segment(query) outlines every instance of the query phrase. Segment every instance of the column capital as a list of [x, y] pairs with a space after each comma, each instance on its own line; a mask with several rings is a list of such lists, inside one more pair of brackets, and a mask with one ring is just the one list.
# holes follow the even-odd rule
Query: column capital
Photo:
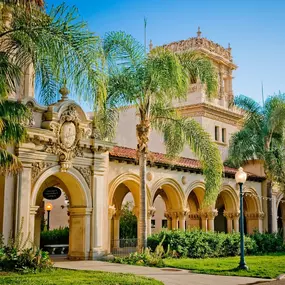
[[[231, 212], [224, 210], [223, 215], [225, 217], [228, 219], [234, 219], [236, 213], [232, 212]], [[238, 212], [238, 216], [239, 218], [239, 214]]]
[[148, 212], [148, 218], [151, 218], [155, 215], [156, 209], [155, 207], [149, 207]]
[[218, 211], [215, 209], [211, 211], [208, 211], [207, 214], [207, 218], [211, 220], [212, 220], [218, 215]]
[[69, 211], [70, 216], [80, 216], [91, 215], [92, 211], [92, 208], [81, 208], [71, 207], [70, 206]]
[[113, 205], [109, 205], [108, 210], [108, 218], [111, 219], [112, 219], [116, 212], [116, 207]]
[[179, 217], [182, 218], [186, 217], [186, 215], [187, 217], [190, 211], [189, 208], [186, 208], [184, 209], [183, 210], [178, 212], [179, 213]]
[[165, 217], [169, 219], [169, 218], [174, 219], [179, 217], [179, 212], [175, 211], [167, 211], [164, 213]]
[[39, 206], [30, 206], [30, 215], [36, 215], [38, 212]]

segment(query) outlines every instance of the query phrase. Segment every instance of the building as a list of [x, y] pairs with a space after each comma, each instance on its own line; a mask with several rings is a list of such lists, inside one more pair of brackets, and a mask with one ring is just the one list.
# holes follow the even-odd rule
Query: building
[[[70, 230], [69, 257], [75, 259], [95, 258], [111, 251], [113, 247], [118, 247], [120, 215], [123, 201], [126, 195], [131, 195], [134, 202], [133, 212], [138, 216], [139, 210], [139, 170], [136, 158], [136, 136], [135, 132], [136, 116], [136, 108], [130, 107], [121, 113], [115, 143], [95, 140], [92, 135], [92, 120], [76, 102], [68, 99], [68, 91], [64, 88], [60, 89], [61, 100], [49, 106], [40, 106], [36, 101], [33, 94], [33, 70], [28, 68], [18, 93], [12, 96], [20, 98], [33, 111], [33, 119], [27, 125], [29, 139], [21, 145], [10, 149], [21, 158], [24, 166], [23, 171], [16, 176], [1, 177], [0, 190], [0, 231], [7, 242], [10, 233], [22, 230], [25, 238], [29, 238], [39, 246], [41, 222], [44, 211], [43, 192], [46, 188], [54, 186], [59, 188], [67, 195], [69, 202], [69, 224]], [[152, 152], [153, 161], [148, 163], [147, 172], [148, 216], [148, 233], [152, 233], [152, 225], [157, 232], [162, 226], [171, 229], [200, 228], [207, 231], [239, 232], [239, 199], [237, 186], [234, 179], [236, 169], [224, 167], [223, 181], [218, 198], [210, 208], [202, 209], [202, 202], [206, 191], [200, 165], [189, 149], [185, 148], [180, 158], [173, 163], [167, 159], [161, 136], [157, 132], [152, 132], [149, 147]], [[199, 29], [196, 37], [168, 44], [167, 47], [177, 52], [189, 49], [203, 53], [213, 61], [219, 73], [219, 97], [210, 101], [206, 97], [203, 85], [199, 83], [192, 85], [186, 100], [175, 104], [183, 114], [196, 120], [207, 130], [219, 147], [224, 160], [227, 156], [230, 136], [240, 128], [243, 116], [239, 110], [229, 105], [233, 98], [232, 83], [232, 73], [237, 67], [233, 62], [230, 47], [225, 48], [201, 36]], [[284, 197], [278, 188], [274, 189], [272, 200], [266, 200], [266, 182], [262, 165], [256, 163], [244, 166], [249, 175], [245, 187], [244, 205], [245, 209], [246, 230], [249, 234], [255, 230], [262, 232], [268, 229], [268, 203], [272, 203], [273, 211], [273, 230], [277, 231], [279, 226], [285, 233], [285, 208]], [[66, 220], [66, 214], [57, 214], [58, 220], [62, 216]]]

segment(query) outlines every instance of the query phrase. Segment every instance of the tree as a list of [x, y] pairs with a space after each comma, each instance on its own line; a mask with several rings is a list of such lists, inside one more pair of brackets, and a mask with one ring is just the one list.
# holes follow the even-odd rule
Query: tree
[[219, 190], [222, 171], [222, 163], [219, 151], [215, 144], [211, 142], [210, 137], [194, 119], [182, 117], [172, 102], [185, 98], [189, 84], [195, 82], [198, 78], [206, 84], [208, 96], [216, 95], [217, 83], [216, 71], [210, 61], [194, 53], [176, 54], [164, 48], [156, 48], [146, 54], [143, 46], [131, 36], [121, 32], [110, 32], [104, 39], [103, 47], [108, 65], [108, 94], [117, 100], [120, 105], [133, 104], [137, 109], [139, 116], [139, 121], [136, 126], [137, 136], [137, 148], [140, 170], [140, 202], [139, 225], [139, 249], [146, 248], [147, 216], [146, 185], [146, 167], [149, 135], [152, 128], [157, 130], [163, 134], [167, 152], [170, 158], [175, 158], [183, 149], [184, 145], [188, 144], [201, 161], [206, 183], [206, 201], [210, 201], [215, 198]]
[[[285, 124], [285, 94], [279, 94], [268, 98], [263, 106], [262, 106], [252, 99], [243, 95], [235, 97], [234, 102], [235, 105], [243, 110], [245, 115], [242, 129], [233, 135], [231, 139], [229, 151], [229, 157], [226, 163], [231, 166], [238, 167], [252, 160], [258, 159], [263, 161], [266, 176], [268, 181], [267, 184], [267, 193], [269, 198], [272, 198], [272, 181], [279, 183], [284, 186], [285, 184], [285, 148], [284, 150], [285, 142], [284, 130]], [[269, 232], [272, 232], [272, 204], [269, 202], [268, 214], [269, 221], [268, 228]]]
[[120, 238], [123, 239], [136, 239], [137, 237], [137, 220], [136, 216], [132, 213], [133, 203], [129, 201], [123, 205], [121, 212], [120, 221]]
[[[20, 170], [21, 162], [7, 151], [7, 143], [13, 143], [18, 144], [25, 139], [23, 123], [26, 119], [28, 112], [27, 108], [18, 103], [6, 102], [8, 95], [18, 90], [26, 68], [31, 65], [35, 68], [35, 77], [40, 100], [45, 104], [53, 103], [57, 98], [58, 91], [62, 86], [66, 86], [75, 94], [80, 94], [81, 98], [85, 99], [92, 93], [97, 99], [106, 97], [106, 88], [104, 71], [102, 69], [102, 54], [101, 43], [98, 37], [88, 30], [86, 23], [81, 20], [75, 7], [70, 8], [63, 4], [52, 8], [47, 13], [43, 8], [43, 1], [38, 0], [32, 1], [2, 1], [2, 21], [0, 27], [0, 102], [2, 110], [0, 121], [3, 125], [0, 131], [7, 132], [9, 121], [9, 139], [0, 142], [0, 150], [2, 154], [0, 158], [0, 164], [1, 174], [6, 172]], [[11, 112], [15, 110], [14, 114], [10, 113], [8, 120], [4, 107], [9, 106]], [[16, 107], [21, 109], [16, 112]], [[10, 127], [13, 122], [13, 128]]]

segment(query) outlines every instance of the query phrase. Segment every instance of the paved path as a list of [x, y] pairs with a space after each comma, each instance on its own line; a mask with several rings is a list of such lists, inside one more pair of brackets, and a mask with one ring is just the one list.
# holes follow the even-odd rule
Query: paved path
[[221, 276], [191, 273], [186, 270], [182, 270], [167, 268], [152, 268], [139, 266], [135, 266], [119, 264], [97, 261], [65, 261], [55, 260], [55, 267], [67, 269], [84, 270], [88, 270], [103, 271], [121, 273], [130, 273], [148, 277], [154, 278], [161, 281], [166, 285], [231, 285], [254, 284], [261, 283], [261, 281], [269, 281], [269, 280], [253, 278], [243, 277]]

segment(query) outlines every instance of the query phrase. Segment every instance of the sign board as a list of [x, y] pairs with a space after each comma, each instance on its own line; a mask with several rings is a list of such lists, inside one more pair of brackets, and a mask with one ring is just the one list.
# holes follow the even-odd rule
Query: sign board
[[46, 199], [50, 200], [54, 200], [58, 199], [61, 195], [61, 190], [58, 188], [54, 186], [46, 188], [43, 192], [43, 197]]

